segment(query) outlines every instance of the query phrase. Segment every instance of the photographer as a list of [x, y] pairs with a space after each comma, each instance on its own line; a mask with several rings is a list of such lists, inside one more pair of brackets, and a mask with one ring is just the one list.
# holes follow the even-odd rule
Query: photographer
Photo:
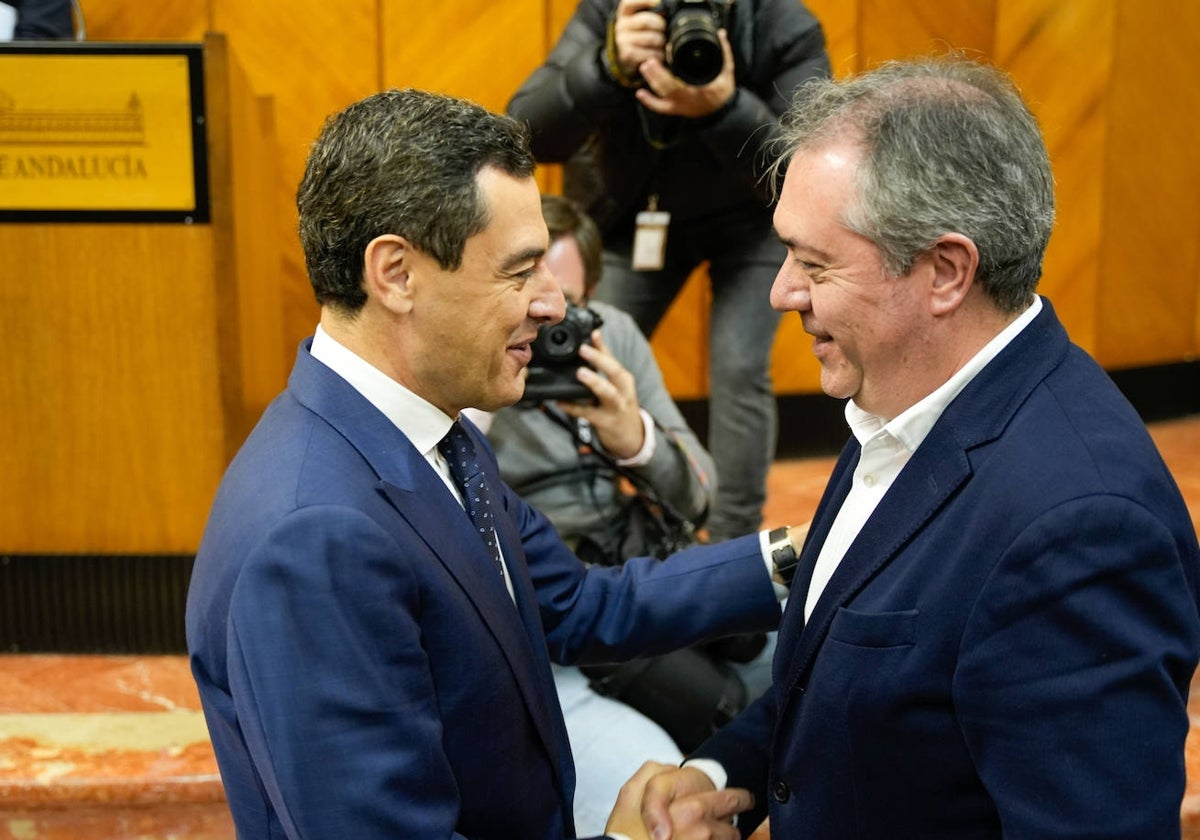
[[596, 297], [629, 313], [649, 337], [692, 272], [707, 261], [712, 293], [709, 340], [710, 402], [707, 443], [721, 480], [707, 524], [710, 538], [717, 541], [755, 530], [761, 522], [767, 471], [774, 454], [777, 417], [770, 376], [770, 356], [779, 315], [768, 306], [769, 289], [786, 253], [772, 230], [769, 197], [760, 178], [773, 159], [771, 145], [779, 133], [779, 119], [798, 83], [830, 72], [821, 26], [797, 0], [582, 0], [549, 56], [512, 97], [507, 112], [531, 126], [533, 151], [541, 162], [565, 162], [564, 191], [595, 219], [603, 236], [605, 282]]
[[[570, 306], [588, 307], [547, 329], [564, 333], [575, 319], [596, 317], [603, 323], [593, 347], [588, 329], [573, 361], [553, 376], [558, 383], [548, 388], [540, 375], [537, 351], [531, 364], [524, 405], [496, 412], [489, 433], [507, 484], [550, 518], [568, 545], [585, 561], [611, 565], [635, 554], [655, 552], [627, 529], [633, 496], [622, 489], [616, 466], [629, 471], [679, 517], [696, 526], [702, 523], [712, 500], [715, 480], [712, 460], [689, 427], [667, 391], [649, 345], [626, 313], [590, 299], [601, 276], [600, 236], [593, 222], [571, 201], [555, 196], [542, 196], [542, 207], [552, 242], [546, 259]], [[527, 406], [534, 395], [560, 396], [547, 407]], [[585, 402], [561, 399], [575, 394], [586, 395]]]
[[[556, 345], [575, 350], [573, 362], [546, 372], [535, 348], [524, 404], [502, 409], [484, 419], [506, 484], [549, 518], [566, 542], [587, 562], [614, 565], [637, 553], [661, 554], [690, 539], [692, 527], [702, 522], [713, 493], [712, 463], [667, 392], [647, 341], [626, 313], [589, 300], [601, 274], [601, 240], [595, 225], [573, 202], [556, 196], [543, 196], [542, 209], [552, 241], [545, 260], [571, 306], [582, 307], [561, 323], [543, 328], [539, 343], [547, 336], [568, 336]], [[770, 658], [762, 636], [747, 636], [616, 666], [584, 669], [555, 666], [555, 679], [577, 765], [576, 820], [581, 833], [602, 829], [621, 783], [649, 758], [672, 764], [743, 707], [757, 687], [745, 685], [727, 656]], [[528, 404], [530, 392], [568, 396], [585, 393], [592, 399]], [[603, 322], [599, 331], [576, 332], [597, 318]]]

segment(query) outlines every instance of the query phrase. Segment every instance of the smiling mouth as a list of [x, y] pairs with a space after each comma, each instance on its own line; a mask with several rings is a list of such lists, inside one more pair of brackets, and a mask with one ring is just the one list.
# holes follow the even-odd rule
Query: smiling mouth
[[804, 323], [803, 328], [806, 333], [813, 337], [815, 343], [832, 341], [832, 337], [828, 334], [813, 328]]
[[517, 356], [521, 361], [523, 366], [528, 366], [532, 358], [532, 341], [513, 345], [508, 348], [509, 352]]
[[820, 359], [825, 355], [825, 349], [833, 345], [833, 339], [829, 334], [809, 332], [812, 337], [812, 351], [814, 355]]

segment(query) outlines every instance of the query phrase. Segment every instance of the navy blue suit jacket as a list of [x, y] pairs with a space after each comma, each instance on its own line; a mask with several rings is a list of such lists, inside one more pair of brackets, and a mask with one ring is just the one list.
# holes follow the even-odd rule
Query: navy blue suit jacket
[[[768, 806], [772, 837], [869, 840], [911, 838], [1178, 838], [1185, 777], [1183, 746], [1188, 729], [1187, 691], [1200, 651], [1197, 593], [1200, 553], [1187, 508], [1139, 418], [1102, 370], [1069, 340], [1047, 301], [1044, 311], [951, 402], [846, 553], [806, 625], [801, 603], [788, 603], [779, 635], [772, 690], [698, 751], [725, 764], [731, 784], [756, 791], [758, 808], [742, 825], [759, 822]], [[815, 560], [848, 489], [860, 450], [853, 439], [842, 453], [814, 519], [803, 559]]]
[[497, 531], [517, 597], [512, 602], [483, 543], [441, 478], [392, 423], [302, 346], [287, 390], [270, 405], [222, 480], [198, 554], [187, 607], [187, 633], [192, 665], [238, 834], [245, 838], [519, 838], [531, 840], [571, 837], [572, 762], [549, 664], [616, 658], [676, 648], [702, 636], [760, 630], [778, 622], [780, 612], [754, 536], [688, 552], [664, 562], [635, 559], [620, 569], [586, 569], [562, 543], [548, 521], [502, 484], [491, 449], [469, 423], [498, 506]]

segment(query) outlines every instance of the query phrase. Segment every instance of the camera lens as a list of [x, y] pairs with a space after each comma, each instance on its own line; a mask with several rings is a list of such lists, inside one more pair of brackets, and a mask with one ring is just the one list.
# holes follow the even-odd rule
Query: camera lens
[[716, 78], [722, 68], [724, 57], [713, 16], [709, 11], [700, 9], [689, 9], [678, 12], [671, 20], [668, 40], [671, 71], [681, 80], [692, 85], [704, 85]]
[[569, 359], [576, 355], [582, 339], [575, 325], [569, 322], [561, 322], [543, 328], [536, 342], [537, 347], [542, 353], [547, 361], [555, 361]]

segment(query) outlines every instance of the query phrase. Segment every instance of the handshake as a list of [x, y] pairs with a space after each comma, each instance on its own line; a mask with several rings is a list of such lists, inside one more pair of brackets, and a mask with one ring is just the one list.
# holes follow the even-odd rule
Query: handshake
[[606, 826], [606, 834], [615, 838], [624, 837], [630, 840], [740, 840], [741, 834], [736, 825], [736, 815], [753, 807], [754, 799], [749, 791], [737, 788], [718, 790], [710, 777], [695, 766], [677, 766], [648, 761], [622, 788]]

